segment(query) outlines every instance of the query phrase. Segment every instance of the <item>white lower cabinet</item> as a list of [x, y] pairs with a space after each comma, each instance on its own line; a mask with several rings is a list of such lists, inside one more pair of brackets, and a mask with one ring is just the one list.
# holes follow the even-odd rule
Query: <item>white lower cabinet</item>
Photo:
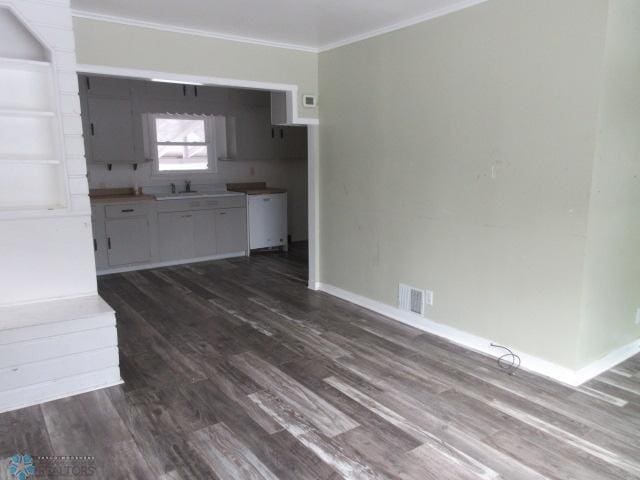
[[194, 212], [194, 225], [193, 229], [194, 245], [194, 249], [195, 257], [205, 257], [215, 255], [219, 253], [217, 246], [217, 239], [216, 234], [217, 230], [216, 221], [216, 214], [219, 210], [204, 210]]
[[186, 258], [192, 258], [195, 256], [194, 239], [194, 214], [191, 212], [158, 213], [158, 241], [161, 261], [168, 261]]
[[140, 263], [149, 261], [150, 255], [149, 223], [147, 217], [139, 217], [137, 218], [128, 218], [108, 220], [106, 222], [107, 249], [109, 265], [113, 267], [118, 266]]
[[242, 195], [226, 196], [193, 200], [158, 201], [102, 205], [97, 203], [92, 206], [92, 218], [97, 271], [104, 272], [153, 267], [169, 263], [187, 263], [191, 260], [213, 258], [217, 256], [244, 255], [248, 252], [246, 196]]
[[162, 261], [169, 261], [193, 258], [199, 258], [232, 253], [240, 253], [246, 251], [246, 210], [242, 208], [231, 208], [180, 212], [162, 213], [158, 214], [158, 231], [160, 255]]
[[215, 233], [217, 249], [217, 254], [226, 254], [243, 252], [246, 248], [247, 239], [246, 232], [246, 209], [223, 209], [215, 210]]

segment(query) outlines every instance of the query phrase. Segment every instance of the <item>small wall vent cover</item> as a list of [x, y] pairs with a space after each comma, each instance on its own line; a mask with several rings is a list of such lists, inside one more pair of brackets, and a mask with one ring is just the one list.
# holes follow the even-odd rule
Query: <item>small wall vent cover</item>
[[315, 96], [313, 95], [304, 95], [303, 98], [303, 103], [304, 107], [311, 108], [316, 107], [317, 105], [317, 100]]
[[419, 289], [403, 284], [399, 285], [398, 301], [399, 309], [419, 315], [424, 316], [426, 304], [427, 305], [433, 306], [433, 292]]

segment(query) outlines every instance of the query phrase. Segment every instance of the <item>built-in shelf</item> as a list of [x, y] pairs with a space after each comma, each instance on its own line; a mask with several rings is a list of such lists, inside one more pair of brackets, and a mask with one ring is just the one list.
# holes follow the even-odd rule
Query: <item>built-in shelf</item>
[[60, 164], [60, 160], [46, 159], [22, 158], [23, 159], [17, 158], [0, 158], [0, 164], [11, 164], [34, 165], [55, 165]]
[[27, 212], [35, 214], [46, 214], [47, 212], [62, 211], [66, 210], [66, 206], [60, 204], [58, 205], [30, 205], [20, 206], [0, 207], [0, 218], [7, 217], [7, 214], [11, 214]]
[[31, 117], [51, 117], [55, 116], [55, 112], [51, 111], [41, 110], [30, 110], [26, 109], [22, 110], [16, 109], [0, 109], [0, 116], [8, 116]]
[[[65, 211], [68, 198], [68, 190], [64, 175], [62, 126], [56, 101], [57, 87], [54, 75], [54, 65], [48, 60], [54, 58], [51, 50], [32, 34], [20, 18], [5, 10], [0, 37], [0, 43], [14, 48], [5, 48], [6, 56], [0, 56], [0, 74], [3, 88], [0, 92], [0, 218], [14, 218], [27, 216], [53, 214]], [[4, 28], [4, 24], [13, 24], [13, 28]], [[16, 56], [23, 55], [23, 59], [10, 56], [15, 52]]]
[[51, 63], [49, 62], [25, 59], [4, 57], [0, 57], [0, 67], [5, 68], [14, 68], [31, 70], [38, 69], [44, 69], [51, 68]]

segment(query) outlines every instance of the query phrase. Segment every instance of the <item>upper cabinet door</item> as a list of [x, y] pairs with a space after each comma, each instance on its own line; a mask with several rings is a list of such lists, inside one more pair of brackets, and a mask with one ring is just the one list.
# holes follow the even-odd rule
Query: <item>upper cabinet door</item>
[[135, 162], [133, 127], [133, 116], [129, 99], [121, 99], [92, 97], [87, 100], [88, 111], [90, 158], [91, 163], [103, 163], [107, 164], [120, 163], [131, 163]]
[[270, 125], [270, 113], [268, 108], [254, 108], [244, 110], [237, 115], [236, 122], [236, 139], [237, 157], [242, 160], [261, 160], [274, 158], [274, 145], [272, 139], [272, 129]]
[[307, 131], [306, 127], [300, 127], [296, 126], [294, 127], [288, 126], [283, 128], [284, 138], [283, 140], [284, 144], [284, 149], [283, 154], [285, 158], [307, 158]]
[[128, 98], [130, 97], [131, 89], [131, 82], [125, 79], [95, 76], [80, 76], [80, 86], [81, 90], [89, 95], [96, 95], [113, 97]]
[[146, 82], [143, 86], [142, 91], [143, 95], [148, 98], [163, 99], [168, 99], [175, 100], [188, 98], [191, 99], [194, 97], [193, 92], [193, 86], [173, 83]]

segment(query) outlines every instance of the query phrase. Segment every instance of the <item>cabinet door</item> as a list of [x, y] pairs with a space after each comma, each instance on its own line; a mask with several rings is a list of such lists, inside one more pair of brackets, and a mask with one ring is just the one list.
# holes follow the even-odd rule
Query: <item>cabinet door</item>
[[283, 140], [284, 146], [283, 156], [290, 159], [297, 158], [307, 158], [307, 131], [306, 127], [284, 127], [284, 136]]
[[90, 95], [99, 95], [113, 97], [129, 98], [131, 90], [131, 83], [128, 79], [97, 76], [82, 76], [80, 79], [80, 86], [83, 92], [85, 92]]
[[246, 250], [247, 235], [246, 232], [246, 210], [243, 208], [233, 208], [229, 209], [221, 209], [215, 210], [215, 230], [217, 250], [218, 254], [238, 253]]
[[152, 98], [161, 98], [175, 100], [188, 98], [189, 99], [193, 98], [193, 87], [186, 85], [174, 83], [150, 82], [146, 82], [144, 86], [144, 96]]
[[249, 196], [250, 246], [251, 249], [265, 248], [284, 245], [286, 241], [286, 231], [287, 227], [286, 220], [286, 194], [269, 194], [267, 195], [255, 195]]
[[195, 257], [205, 257], [214, 255], [217, 253], [216, 242], [217, 244], [215, 222], [216, 214], [216, 210], [201, 210], [193, 213], [194, 217], [194, 245]]
[[130, 100], [106, 98], [89, 98], [87, 102], [88, 110], [90, 157], [91, 163], [130, 163], [134, 161], [133, 115]]
[[110, 266], [119, 266], [144, 262], [149, 261], [150, 257], [149, 228], [147, 217], [141, 217], [137, 218], [131, 218], [106, 221], [107, 246], [108, 250], [108, 260]]
[[194, 214], [190, 212], [174, 212], [172, 213], [160, 213], [158, 216], [158, 235], [160, 256], [161, 260], [166, 261], [188, 259], [194, 257]]
[[237, 157], [242, 160], [254, 160], [269, 159], [273, 157], [273, 150], [274, 146], [272, 136], [272, 130], [270, 122], [270, 113], [268, 108], [252, 108], [239, 113], [236, 119], [236, 139]]

